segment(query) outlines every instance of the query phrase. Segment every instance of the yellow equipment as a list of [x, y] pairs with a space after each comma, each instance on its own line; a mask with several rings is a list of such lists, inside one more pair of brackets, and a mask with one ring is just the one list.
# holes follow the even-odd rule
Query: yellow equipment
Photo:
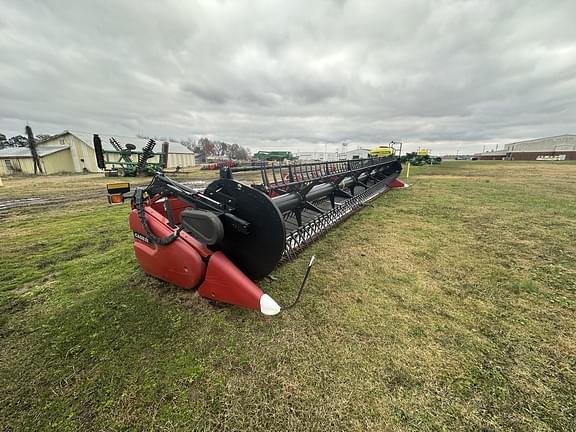
[[391, 147], [387, 146], [381, 146], [370, 149], [368, 153], [369, 157], [390, 157], [395, 155], [395, 149]]
[[427, 149], [419, 149], [416, 151], [416, 155], [419, 156], [428, 156], [430, 155], [430, 151]]

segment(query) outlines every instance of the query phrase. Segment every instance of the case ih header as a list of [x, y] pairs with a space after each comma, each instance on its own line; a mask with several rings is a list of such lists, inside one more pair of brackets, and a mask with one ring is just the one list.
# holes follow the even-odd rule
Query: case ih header
[[198, 294], [209, 299], [258, 310], [267, 315], [274, 315], [280, 312], [280, 306], [254, 283], [270, 274], [279, 264], [296, 256], [300, 251], [327, 231], [382, 194], [393, 188], [405, 186], [397, 177], [401, 171], [401, 164], [395, 157], [329, 162], [280, 165], [260, 167], [261, 184], [249, 186], [232, 179], [234, 169], [222, 168], [220, 179], [214, 181], [201, 193], [158, 173], [147, 187], [139, 187], [131, 194], [129, 183], [108, 185], [110, 203], [120, 203], [130, 195], [132, 206], [129, 223], [134, 235], [134, 249], [138, 261], [145, 273], [185, 289], [197, 289]]

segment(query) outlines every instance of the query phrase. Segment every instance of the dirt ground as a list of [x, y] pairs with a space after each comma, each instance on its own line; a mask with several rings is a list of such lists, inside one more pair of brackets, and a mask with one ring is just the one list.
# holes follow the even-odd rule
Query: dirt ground
[[[150, 177], [123, 178], [113, 177], [106, 177], [102, 174], [80, 174], [76, 175], [36, 176], [15, 176], [3, 178], [3, 186], [0, 186], [0, 216], [6, 215], [10, 212], [39, 211], [43, 209], [89, 202], [106, 202], [106, 185], [110, 183], [127, 181], [133, 186], [143, 186], [150, 182]], [[186, 172], [175, 174], [168, 174], [168, 176], [197, 190], [201, 190], [211, 181], [218, 177], [218, 171], [214, 171], [195, 169], [191, 169]], [[239, 173], [234, 177], [249, 184], [259, 179], [259, 173]]]

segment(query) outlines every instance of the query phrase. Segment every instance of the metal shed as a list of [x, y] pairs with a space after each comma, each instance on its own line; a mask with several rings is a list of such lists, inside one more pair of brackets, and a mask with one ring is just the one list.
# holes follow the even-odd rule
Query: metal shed
[[[15, 173], [30, 174], [34, 174], [34, 163], [29, 147], [12, 147], [0, 150], [0, 175], [10, 175]], [[45, 174], [53, 174], [65, 172], [71, 172], [74, 168], [70, 149], [64, 147], [44, 146], [37, 149], [42, 168]]]

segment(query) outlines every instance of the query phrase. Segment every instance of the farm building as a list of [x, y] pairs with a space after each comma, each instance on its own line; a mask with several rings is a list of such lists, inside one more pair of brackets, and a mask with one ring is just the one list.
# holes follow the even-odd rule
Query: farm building
[[[93, 135], [89, 134], [64, 131], [63, 133], [56, 135], [38, 143], [37, 147], [39, 152], [58, 149], [61, 154], [59, 163], [53, 167], [53, 172], [96, 172], [100, 171], [97, 166], [93, 142]], [[179, 143], [170, 143], [168, 162], [168, 168], [195, 166], [195, 156], [193, 152]], [[119, 160], [119, 154], [109, 142], [110, 136], [100, 135], [104, 152], [105, 159], [109, 161], [115, 161]], [[146, 139], [133, 137], [113, 136], [123, 146], [127, 143], [135, 144], [137, 152], [149, 141]], [[160, 153], [161, 145], [160, 141], [154, 149]], [[150, 162], [157, 162], [159, 156], [155, 156]], [[31, 173], [29, 171], [22, 169], [22, 173]], [[25, 149], [29, 155], [29, 149]]]
[[561, 135], [552, 137], [516, 142], [505, 145], [504, 151], [507, 153], [506, 158], [512, 160], [576, 160], [576, 135]]
[[480, 153], [475, 156], [482, 160], [576, 160], [576, 135], [570, 134], [516, 142], [504, 145], [504, 150]]
[[315, 161], [332, 160], [336, 160], [336, 152], [309, 151], [305, 151], [303, 152], [298, 152], [297, 155], [300, 161]]
[[[29, 147], [8, 147], [0, 150], [0, 175], [5, 176], [15, 173], [34, 174], [34, 163]], [[63, 172], [72, 172], [74, 167], [70, 152], [64, 147], [44, 146], [38, 149], [38, 153], [42, 169], [45, 174], [53, 174]]]
[[[347, 159], [364, 159], [368, 158], [368, 156], [369, 150], [367, 149], [357, 148], [359, 149], [349, 150], [345, 152], [346, 158]], [[341, 156], [344, 154], [340, 154]]]
[[506, 157], [507, 152], [500, 150], [496, 150], [494, 151], [490, 151], [476, 154], [472, 157], [480, 160], [504, 160]]

